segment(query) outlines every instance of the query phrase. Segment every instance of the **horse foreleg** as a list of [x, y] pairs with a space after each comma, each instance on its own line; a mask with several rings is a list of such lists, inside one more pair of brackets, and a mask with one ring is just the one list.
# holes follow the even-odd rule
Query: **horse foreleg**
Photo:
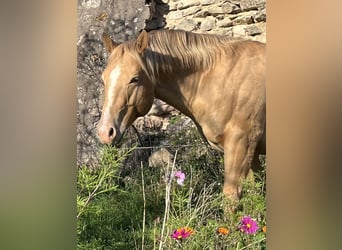
[[246, 168], [246, 166], [242, 166], [247, 163], [245, 159], [246, 159], [247, 147], [247, 136], [243, 134], [229, 134], [229, 140], [226, 140], [224, 148], [224, 180], [223, 193], [229, 200], [234, 201], [239, 200], [241, 193], [240, 181], [242, 170]]
[[232, 201], [237, 201], [241, 196], [241, 180], [246, 178], [248, 174], [252, 164], [254, 157], [257, 143], [261, 135], [260, 130], [256, 129], [252, 129], [252, 131], [248, 133], [240, 130], [237, 132], [231, 131], [226, 138], [224, 146], [224, 183], [223, 192], [228, 199]]
[[263, 130], [261, 125], [256, 121], [250, 130], [235, 129], [235, 130], [232, 129], [226, 133], [224, 144], [224, 181], [223, 192], [228, 199], [231, 203], [229, 209], [235, 209], [236, 202], [238, 201], [241, 196], [241, 180], [246, 178], [248, 174], [252, 164], [253, 160], [255, 157], [257, 145], [261, 138], [263, 134]]

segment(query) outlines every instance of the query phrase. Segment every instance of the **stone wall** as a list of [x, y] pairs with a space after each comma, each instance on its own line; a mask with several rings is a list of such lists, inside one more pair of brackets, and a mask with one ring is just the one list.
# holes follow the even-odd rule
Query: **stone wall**
[[169, 8], [165, 20], [166, 23], [165, 28], [174, 29], [180, 29], [200, 33], [206, 33], [232, 36], [235, 37], [246, 37], [250, 39], [266, 42], [266, 0], [191, 0], [180, 0], [176, 1], [172, 0], [163, 0], [163, 3], [167, 4]]
[[[100, 112], [102, 104], [102, 98], [103, 86], [100, 76], [106, 64], [107, 57], [101, 41], [101, 36], [104, 30], [117, 42], [122, 42], [136, 37], [142, 29], [152, 30], [159, 29], [180, 29], [200, 33], [208, 33], [248, 38], [266, 42], [266, 4], [265, 0], [158, 0], [78, 0], [78, 7], [77, 67], [77, 76], [78, 80], [77, 93], [78, 108], [77, 115], [77, 164], [92, 165], [96, 160], [95, 156], [98, 145], [95, 132], [96, 125], [100, 118]], [[136, 127], [142, 131], [146, 131], [146, 127], [160, 127], [167, 129], [165, 118], [161, 121], [145, 118], [136, 121]], [[159, 109], [154, 106], [153, 110], [170, 110], [159, 105]], [[160, 124], [155, 126], [152, 121]]]

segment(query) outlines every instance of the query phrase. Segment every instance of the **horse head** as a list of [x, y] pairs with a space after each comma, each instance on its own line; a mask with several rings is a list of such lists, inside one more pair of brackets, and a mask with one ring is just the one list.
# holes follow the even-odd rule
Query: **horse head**
[[107, 65], [102, 74], [102, 79], [104, 83], [104, 102], [100, 121], [97, 127], [97, 134], [99, 139], [102, 143], [111, 144], [117, 143], [121, 138], [125, 130], [134, 122], [137, 117], [145, 115], [150, 109], [152, 105], [154, 97], [154, 87], [143, 68], [141, 59], [148, 44], [148, 36], [146, 31], [142, 31], [136, 40], [119, 44], [115, 43], [105, 32], [102, 38], [105, 47], [109, 55]]

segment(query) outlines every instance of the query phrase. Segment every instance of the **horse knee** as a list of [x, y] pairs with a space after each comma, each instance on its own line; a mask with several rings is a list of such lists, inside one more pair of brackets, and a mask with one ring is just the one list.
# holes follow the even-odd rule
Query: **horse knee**
[[224, 185], [223, 192], [224, 196], [229, 200], [234, 201], [238, 201], [241, 197], [241, 188], [240, 184], [237, 183], [236, 185]]

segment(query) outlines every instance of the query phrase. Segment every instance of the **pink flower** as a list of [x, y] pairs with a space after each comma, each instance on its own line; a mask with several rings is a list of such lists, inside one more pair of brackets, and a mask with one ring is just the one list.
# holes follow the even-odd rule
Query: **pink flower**
[[254, 220], [249, 216], [244, 216], [241, 221], [240, 231], [245, 233], [248, 234], [252, 234], [256, 233], [259, 228], [259, 227], [256, 221]]
[[182, 186], [184, 185], [185, 175], [184, 173], [180, 171], [176, 171], [174, 175], [175, 176], [177, 180], [176, 180], [178, 184]]
[[173, 238], [177, 240], [180, 240], [188, 238], [193, 232], [193, 230], [191, 228], [187, 227], [182, 227], [177, 229], [176, 229], [171, 236]]

